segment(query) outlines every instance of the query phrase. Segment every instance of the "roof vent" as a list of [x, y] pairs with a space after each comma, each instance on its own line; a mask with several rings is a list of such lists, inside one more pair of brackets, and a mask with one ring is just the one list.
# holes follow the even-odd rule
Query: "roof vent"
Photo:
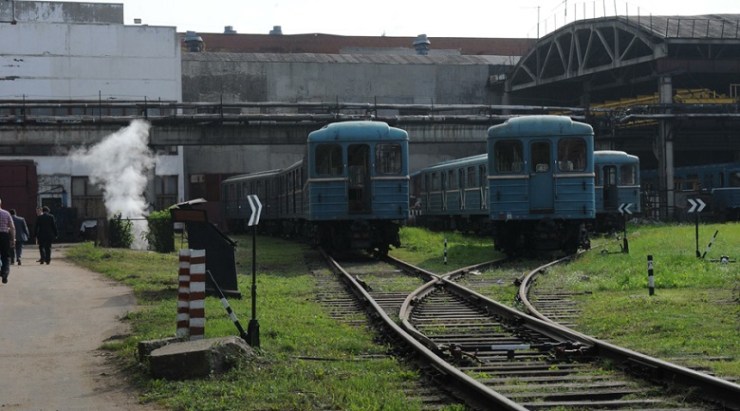
[[237, 31], [233, 29], [233, 26], [225, 26], [224, 30], [224, 34], [237, 34]]
[[200, 52], [204, 51], [205, 47], [203, 39], [193, 31], [187, 31], [185, 35], [184, 42], [189, 52]]
[[412, 44], [418, 55], [428, 55], [431, 43], [428, 39], [426, 34], [419, 34]]
[[277, 25], [272, 27], [274, 28], [271, 31], [270, 29], [269, 35], [280, 35], [284, 34], [282, 32], [281, 26]]

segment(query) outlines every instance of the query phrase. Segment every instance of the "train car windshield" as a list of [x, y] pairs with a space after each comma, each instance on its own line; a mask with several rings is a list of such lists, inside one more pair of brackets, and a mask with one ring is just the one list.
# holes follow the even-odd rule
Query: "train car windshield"
[[338, 144], [319, 144], [316, 148], [316, 172], [318, 175], [331, 176], [340, 176], [343, 174], [342, 147]]
[[520, 173], [524, 170], [523, 155], [523, 147], [520, 141], [509, 140], [496, 142], [494, 146], [495, 170], [498, 173]]
[[586, 142], [581, 138], [563, 138], [558, 143], [558, 164], [560, 171], [584, 171], [586, 168]]
[[729, 187], [740, 187], [740, 169], [739, 171], [735, 171], [731, 173], [730, 172]]
[[378, 144], [376, 147], [376, 175], [397, 175], [401, 174], [403, 170], [402, 149], [400, 144]]
[[622, 165], [620, 168], [620, 185], [636, 185], [636, 167], [633, 165]]

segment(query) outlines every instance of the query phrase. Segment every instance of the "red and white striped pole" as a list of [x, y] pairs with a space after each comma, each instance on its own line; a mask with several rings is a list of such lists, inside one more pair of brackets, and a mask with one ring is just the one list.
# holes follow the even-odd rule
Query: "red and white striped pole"
[[190, 340], [204, 339], [205, 321], [205, 299], [206, 295], [205, 291], [206, 275], [206, 250], [190, 250], [190, 288], [189, 321]]
[[179, 252], [178, 289], [177, 312], [177, 323], [176, 336], [183, 338], [189, 336], [189, 322], [190, 318], [189, 314], [190, 294], [190, 249], [181, 249]]

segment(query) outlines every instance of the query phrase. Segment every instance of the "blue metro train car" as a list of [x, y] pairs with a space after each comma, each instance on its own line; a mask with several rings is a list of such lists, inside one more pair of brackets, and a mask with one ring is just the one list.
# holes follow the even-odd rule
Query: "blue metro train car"
[[622, 151], [604, 150], [594, 151], [595, 189], [595, 195], [596, 217], [594, 231], [599, 232], [604, 232], [624, 229], [625, 216], [619, 211], [620, 206], [630, 204], [628, 208], [624, 206], [630, 213], [635, 214], [639, 213], [641, 209], [641, 197], [639, 167], [640, 162], [638, 157]]
[[[674, 202], [677, 206], [675, 217], [686, 217], [685, 213], [689, 207], [687, 199], [692, 198], [699, 198], [706, 203], [707, 207], [702, 214], [710, 216], [719, 221], [725, 221], [740, 220], [740, 162], [732, 162], [678, 167], [674, 167]], [[659, 204], [660, 198], [657, 169], [642, 171], [643, 190], [645, 195], [644, 199], [647, 203], [646, 208], [657, 211], [655, 204]]]
[[572, 120], [568, 117], [549, 115], [514, 117], [501, 124], [488, 128], [488, 176], [489, 214], [494, 226], [494, 247], [508, 254], [517, 254], [524, 250], [545, 251], [562, 250], [570, 254], [581, 248], [590, 248], [587, 227], [595, 218], [594, 165], [594, 133], [590, 125]]
[[452, 160], [429, 166], [416, 172], [411, 175], [411, 196], [410, 201], [412, 217], [412, 223], [438, 230], [449, 229], [480, 234], [489, 233], [492, 227], [488, 213], [487, 158], [487, 154]]
[[330, 124], [308, 135], [306, 158], [287, 168], [232, 177], [222, 181], [222, 199], [227, 222], [232, 226], [243, 224], [250, 214], [247, 196], [256, 193], [263, 204], [260, 228], [275, 234], [303, 236], [320, 245], [336, 250], [369, 250], [385, 254], [391, 245], [400, 246], [398, 229], [408, 216], [409, 183], [408, 166], [408, 135], [406, 131], [381, 122], [369, 121], [349, 121]]

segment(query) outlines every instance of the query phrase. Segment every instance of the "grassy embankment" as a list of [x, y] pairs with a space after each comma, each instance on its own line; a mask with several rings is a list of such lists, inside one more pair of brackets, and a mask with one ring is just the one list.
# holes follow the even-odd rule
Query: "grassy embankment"
[[[696, 257], [695, 224], [628, 226], [629, 254], [621, 253], [622, 241], [618, 239], [598, 238], [593, 241], [594, 249], [573, 263], [553, 268], [537, 282], [544, 286], [550, 284], [585, 292], [579, 298], [582, 313], [578, 321], [578, 330], [662, 359], [690, 358], [689, 365], [707, 369], [723, 377], [740, 378], [740, 223], [724, 224], [701, 224], [699, 228], [699, 252], [703, 254], [714, 233], [718, 230], [717, 237], [704, 260]], [[401, 258], [433, 271], [441, 272], [438, 244], [447, 233], [433, 234], [414, 229], [406, 230], [403, 241], [408, 247], [392, 252]], [[517, 288], [509, 282], [492, 285], [481, 292], [512, 306]], [[647, 254], [653, 256], [654, 296], [648, 296]], [[725, 255], [736, 261], [726, 264], [714, 261]], [[484, 244], [464, 245], [465, 250], [475, 250]], [[433, 248], [424, 244], [421, 238], [432, 239]], [[453, 262], [463, 257], [451, 252]]]
[[[418, 409], [420, 404], [408, 403], [398, 385], [415, 378], [415, 374], [385, 355], [388, 347], [376, 344], [373, 333], [332, 321], [315, 300], [316, 285], [304, 262], [304, 254], [313, 252], [302, 245], [258, 236], [258, 314], [261, 338], [261, 356], [224, 376], [201, 381], [174, 382], [148, 379], [145, 369], [134, 362], [137, 341], [173, 336], [175, 327], [177, 256], [126, 250], [100, 249], [87, 244], [70, 249], [67, 254], [73, 261], [131, 286], [142, 308], [128, 315], [133, 331], [129, 338], [108, 346], [130, 365], [146, 399], [176, 409], [309, 409], [320, 408], [363, 409]], [[696, 259], [693, 225], [629, 227], [630, 254], [619, 253], [619, 242], [601, 240], [613, 254], [592, 253], [569, 266], [552, 270], [542, 281], [554, 281], [593, 293], [583, 297], [582, 330], [640, 351], [666, 357], [688, 354], [733, 359], [705, 363], [720, 375], [740, 377], [740, 339], [738, 335], [740, 262], [723, 265], [707, 260], [722, 255], [740, 259], [740, 224], [702, 225], [700, 233], [701, 253], [716, 228], [721, 231], [706, 260]], [[391, 254], [435, 272], [442, 272], [495, 258], [490, 240], [405, 227], [402, 233], [402, 247]], [[206, 337], [237, 335], [237, 331], [216, 298], [206, 299]], [[239, 287], [244, 299], [229, 301], [245, 327], [251, 314], [251, 276], [239, 275]], [[242, 237], [237, 251], [238, 273], [251, 274], [251, 237]], [[647, 293], [646, 254], [654, 254], [656, 293], [650, 298]], [[448, 237], [448, 265], [443, 265], [443, 238]], [[509, 293], [513, 286], [504, 285], [499, 292]]]
[[[260, 327], [260, 354], [258, 358], [244, 363], [224, 376], [183, 382], [149, 379], [146, 368], [135, 362], [136, 343], [140, 341], [173, 336], [175, 331], [178, 255], [116, 249], [95, 248], [89, 243], [67, 249], [67, 257], [74, 262], [133, 287], [140, 307], [125, 318], [132, 326], [132, 333], [128, 338], [107, 344], [107, 348], [116, 352], [130, 370], [146, 401], [155, 402], [168, 408], [182, 410], [243, 410], [381, 409], [394, 410], [421, 409], [421, 404], [406, 398], [402, 389], [417, 379], [417, 374], [388, 354], [390, 348], [377, 342], [374, 333], [364, 328], [357, 328], [332, 320], [316, 298], [316, 283], [305, 263], [305, 254], [315, 252], [302, 245], [268, 237], [258, 237], [257, 316]], [[238, 237], [237, 261], [238, 281], [242, 299], [229, 301], [245, 330], [251, 316], [251, 236]], [[206, 338], [239, 334], [217, 298], [208, 297], [206, 301]]]

